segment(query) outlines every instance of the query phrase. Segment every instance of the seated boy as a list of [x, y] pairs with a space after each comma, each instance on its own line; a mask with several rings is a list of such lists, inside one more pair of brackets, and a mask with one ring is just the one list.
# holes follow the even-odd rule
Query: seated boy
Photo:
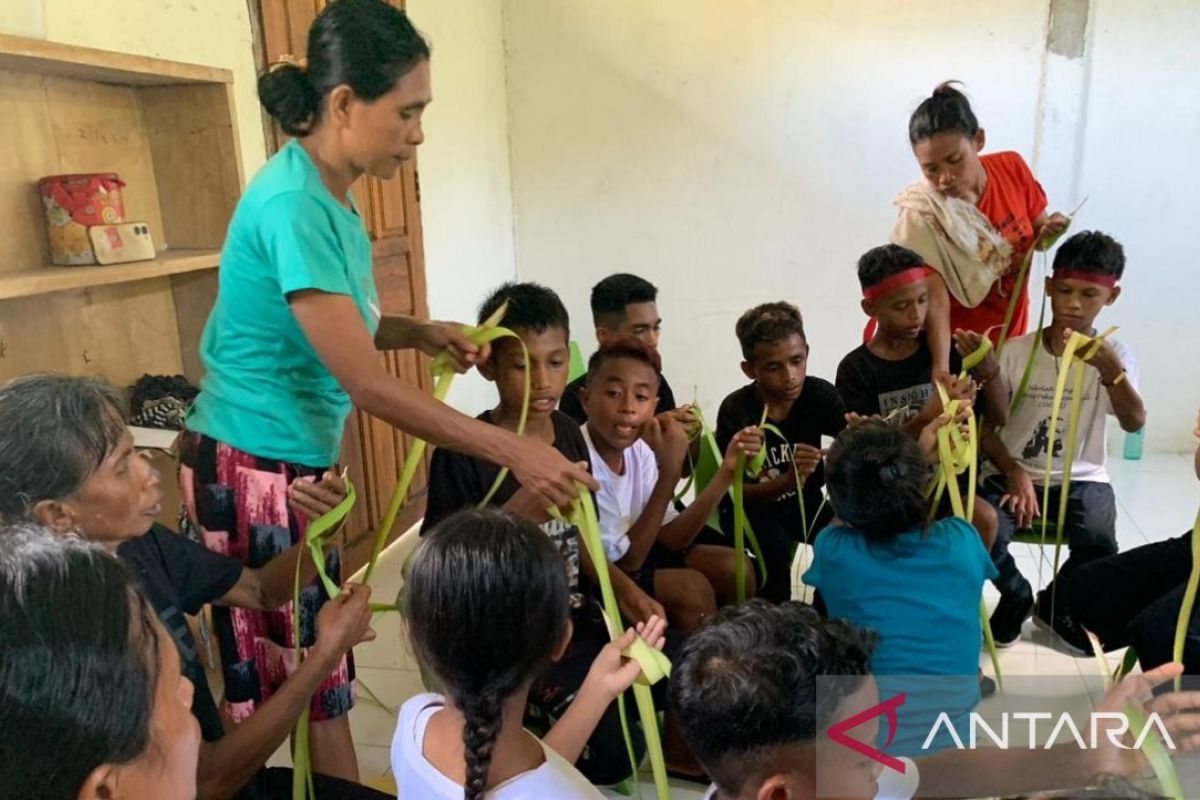
[[[483, 376], [496, 384], [499, 399], [495, 408], [480, 415], [478, 419], [516, 431], [523, 399], [526, 362], [530, 373], [531, 397], [525, 434], [550, 444], [574, 462], [589, 462], [588, 449], [577, 423], [555, 409], [566, 384], [569, 365], [569, 317], [560, 299], [552, 290], [534, 283], [512, 283], [499, 287], [480, 308], [479, 320], [487, 320], [506, 300], [509, 306], [500, 324], [515, 331], [529, 352], [528, 363], [517, 340], [510, 338], [494, 341], [490, 359], [478, 368]], [[610, 638], [595, 602], [585, 596], [580, 585], [580, 569], [594, 582], [596, 567], [608, 569], [622, 613], [632, 621], [644, 621], [654, 614], [667, 618], [661, 606], [621, 571], [606, 564], [593, 565], [580, 541], [578, 528], [550, 518], [542, 504], [509, 473], [489, 502], [540, 525], [563, 553], [572, 593], [574, 635], [566, 655], [550, 667], [545, 678], [531, 691], [528, 712], [532, 723], [545, 727], [562, 716], [585, 678], [593, 660]], [[426, 512], [422, 534], [456, 511], [476, 506], [484, 499], [500, 470], [495, 464], [440, 447], [432, 454]], [[605, 714], [576, 765], [593, 784], [613, 784], [625, 778], [630, 770], [617, 708], [613, 704]]]
[[[914, 439], [925, 426], [941, 414], [941, 403], [933, 384], [933, 358], [924, 330], [928, 306], [927, 269], [920, 255], [899, 245], [891, 244], [871, 249], [860, 258], [856, 269], [863, 294], [861, 310], [877, 322], [871, 340], [845, 356], [837, 369], [836, 386], [848, 410], [859, 415], [899, 416], [898, 423]], [[983, 413], [1001, 425], [1007, 417], [1007, 391], [994, 356], [990, 356], [970, 373], [979, 382]], [[950, 369], [954, 377], [944, 384], [951, 398], [971, 398], [970, 386], [956, 378], [962, 367], [961, 351], [971, 352], [983, 340], [978, 333], [957, 331], [956, 348], [950, 351]]]
[[[608, 342], [632, 336], [641, 341], [652, 351], [657, 353], [662, 321], [657, 308], [658, 288], [642, 278], [628, 273], [618, 273], [606, 277], [593, 287], [590, 299], [597, 343], [602, 347]], [[587, 376], [583, 375], [566, 385], [559, 409], [582, 425], [589, 421], [581, 394], [587, 383]], [[661, 377], [655, 415], [676, 410], [675, 397], [665, 377]]]
[[[876, 636], [843, 620], [822, 620], [812, 608], [795, 602], [773, 605], [755, 601], [722, 610], [685, 643], [673, 666], [669, 706], [679, 719], [684, 738], [714, 782], [704, 800], [808, 800], [815, 797], [870, 798], [951, 797], [1015, 796], [1048, 789], [1085, 787], [1099, 776], [1136, 775], [1145, 763], [1131, 754], [1111, 729], [1102, 730], [1095, 749], [1080, 749], [1075, 741], [1041, 748], [950, 750], [917, 759], [892, 759], [890, 766], [833, 738], [830, 726], [867, 711], [863, 721], [845, 728], [843, 736], [886, 755], [887, 716], [876, 709], [883, 697], [868, 667]], [[1117, 718], [1132, 700], [1141, 706], [1152, 689], [1180, 672], [1178, 665], [1167, 665], [1149, 673], [1131, 676], [1108, 692], [1095, 709]], [[1143, 713], [1158, 712], [1175, 742], [1184, 743], [1199, 724], [1192, 711], [1200, 702], [1200, 692], [1183, 692], [1162, 696], [1148, 702]], [[906, 707], [901, 703], [896, 719], [903, 727]]]
[[[1060, 245], [1045, 290], [1050, 299], [1053, 317], [1049, 327], [1010, 341], [1000, 355], [1001, 371], [1011, 387], [1019, 387], [1033, 351], [1032, 369], [1025, 394], [1018, 399], [1005, 427], [998, 433], [992, 425], [985, 425], [980, 439], [991, 464], [986, 466], [982, 492], [1000, 511], [1000, 529], [991, 554], [1001, 576], [994, 582], [1002, 597], [991, 619], [997, 643], [1019, 639], [1022, 622], [1034, 611], [1035, 623], [1058, 634], [1062, 643], [1078, 655], [1087, 654], [1086, 638], [1070, 614], [1060, 607], [1051, 619], [1053, 581], [1039, 596], [1036, 609], [1030, 585], [1021, 574], [1008, 549], [1015, 529], [1028, 526], [1041, 514], [1056, 518], [1064, 468], [1063, 452], [1072, 387], [1070, 381], [1062, 399], [1056, 442], [1048, 442], [1051, 409], [1061, 356], [1073, 330], [1094, 336], [1096, 316], [1118, 299], [1126, 260], [1121, 245], [1103, 233], [1082, 231]], [[1077, 438], [1068, 491], [1064, 541], [1069, 543], [1070, 555], [1059, 571], [1063, 577], [1086, 562], [1117, 552], [1115, 499], [1106, 468], [1106, 415], [1115, 414], [1123, 431], [1138, 431], [1145, 425], [1146, 412], [1137, 388], [1137, 367], [1127, 346], [1108, 337], [1085, 366]], [[1048, 508], [1041, 508], [1048, 450], [1053, 455]]]
[[[590, 360], [583, 400], [589, 421], [582, 430], [591, 455], [592, 471], [601, 487], [597, 500], [600, 527], [609, 560], [627, 572], [645, 590], [661, 601], [673, 626], [688, 633], [721, 604], [735, 602], [734, 551], [705, 524], [730, 485], [739, 452], [755, 455], [762, 440], [756, 428], [746, 428], [733, 435], [717, 474], [691, 505], [678, 512], [671, 504], [688, 444], [685, 427], [670, 415], [654, 416], [659, 374], [657, 354], [635, 338], [607, 342]], [[746, 564], [747, 594], [753, 594], [753, 569]]]
[[[766, 580], [758, 595], [777, 602], [789, 599], [791, 590], [790, 561], [791, 544], [802, 540], [805, 523], [811, 537], [833, 517], [823, 498], [824, 472], [821, 436], [834, 437], [844, 429], [846, 410], [836, 388], [826, 380], [807, 375], [808, 344], [799, 310], [787, 302], [773, 302], [750, 309], [737, 321], [736, 330], [744, 358], [740, 368], [752, 382], [728, 395], [720, 406], [715, 434], [718, 446], [726, 451], [736, 432], [748, 426], [758, 427], [766, 407], [768, 420], [786, 437], [784, 441], [767, 432], [764, 445], [768, 450], [764, 468], [758, 477], [745, 479], [744, 508], [765, 560]], [[733, 504], [727, 501], [721, 507], [722, 528], [733, 531]], [[798, 474], [803, 490], [807, 521], [801, 518], [796, 490]]]
[[[1129, 647], [1136, 651], [1142, 670], [1148, 670], [1173, 659], [1175, 632], [1192, 567], [1191, 543], [1193, 534], [1190, 528], [1180, 536], [1152, 543], [1092, 561], [1062, 577], [1056, 602], [1081, 628], [1096, 634], [1105, 650]], [[1181, 660], [1188, 676], [1200, 673], [1200, 608], [1194, 608], [1190, 617]], [[1198, 444], [1194, 458], [1194, 473], [1200, 480], [1200, 448]], [[1086, 639], [1072, 644], [1085, 648], [1091, 647]], [[1195, 436], [1200, 438], [1200, 419], [1198, 415]]]
[[[933, 358], [924, 330], [928, 306], [927, 267], [920, 255], [902, 246], [890, 244], [870, 249], [858, 260], [857, 271], [863, 294], [861, 309], [877, 323], [871, 340], [844, 356], [837, 369], [836, 386], [849, 411], [862, 416], [897, 417], [896, 422], [910, 437], [917, 438], [922, 430], [942, 414], [942, 402], [934, 387]], [[988, 419], [1002, 424], [1007, 417], [1008, 391], [993, 353], [974, 368], [967, 380], [959, 380], [963, 355], [973, 352], [983, 340], [981, 334], [959, 330], [954, 333], [955, 347], [949, 354], [951, 374], [942, 381], [949, 398], [975, 402], [977, 384], [981, 410]], [[988, 543], [995, 539], [998, 526], [996, 510], [978, 496], [970, 519]], [[944, 498], [942, 513], [949, 514], [949, 497]]]

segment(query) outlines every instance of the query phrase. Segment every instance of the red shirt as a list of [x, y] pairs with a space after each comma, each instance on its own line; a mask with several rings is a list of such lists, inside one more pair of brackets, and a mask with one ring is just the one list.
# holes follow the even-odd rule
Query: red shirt
[[[975, 309], [963, 306], [951, 295], [950, 330], [958, 328], [980, 332], [1002, 324], [1022, 260], [1033, 243], [1035, 220], [1045, 212], [1048, 202], [1044, 191], [1021, 156], [1017, 152], [1008, 151], [984, 155], [980, 158], [987, 175], [987, 184], [977, 207], [1002, 236], [1013, 245], [1014, 252], [1010, 269], [994, 286], [986, 298]], [[1013, 317], [1009, 339], [1025, 333], [1028, 323], [1028, 274]], [[991, 337], [995, 342], [999, 334], [998, 326]]]

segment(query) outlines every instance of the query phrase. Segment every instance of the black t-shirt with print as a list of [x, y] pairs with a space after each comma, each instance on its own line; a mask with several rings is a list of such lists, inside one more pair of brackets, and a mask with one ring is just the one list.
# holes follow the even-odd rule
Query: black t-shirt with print
[[[788, 440], [782, 443], [772, 432], [765, 437], [768, 454], [759, 482], [768, 482], [787, 471], [796, 444], [806, 444], [820, 448], [823, 436], [836, 437], [845, 427], [845, 408], [836, 388], [827, 381], [817, 377], [808, 376], [786, 419], [782, 421], [770, 421]], [[758, 425], [762, 418], [763, 404], [757, 396], [755, 384], [751, 383], [735, 391], [725, 398], [719, 409], [715, 437], [720, 450], [724, 453], [734, 435], [743, 428]], [[820, 463], [804, 485], [806, 507], [812, 514], [820, 502], [825, 478], [824, 463]], [[776, 501], [795, 503], [795, 490], [779, 496]]]
[[[587, 423], [588, 418], [582, 403], [581, 392], [586, 385], [586, 374], [568, 384], [559, 402], [558, 410], [565, 414], [581, 426]], [[671, 388], [664, 376], [660, 376], [658, 401], [655, 414], [660, 414], [677, 408], [676, 401]]]
[[210, 551], [205, 547], [156, 523], [145, 536], [122, 543], [116, 554], [133, 569], [141, 588], [175, 642], [180, 654], [183, 673], [195, 686], [192, 712], [198, 721], [204, 741], [216, 741], [224, 735], [224, 727], [209, 687], [195, 640], [184, 616], [197, 614], [203, 606], [221, 598], [237, 583], [244, 567], [240, 561]]
[[[927, 341], [922, 337], [916, 352], [902, 360], [886, 360], [872, 353], [866, 345], [860, 346], [844, 357], [837, 370], [836, 385], [848, 410], [863, 415], [878, 415], [887, 416], [902, 408], [900, 420], [905, 421], [921, 411], [933, 395], [932, 377], [933, 359]], [[955, 349], [951, 348], [949, 363], [951, 373], [956, 374], [961, 370], [961, 358]]]
[[[490, 489], [500, 470], [496, 464], [445, 448], [436, 448], [430, 462], [426, 511], [421, 530], [422, 534], [448, 516], [458, 511], [476, 507]], [[579, 586], [580, 562], [580, 541], [578, 527], [551, 519], [540, 526], [558, 547], [566, 563], [573, 609], [582, 607], [583, 599]], [[554, 430], [554, 447], [572, 462], [590, 462], [588, 449], [579, 426], [565, 414], [555, 410], [551, 417]], [[492, 499], [492, 505], [503, 506], [518, 490], [521, 484], [510, 471]], [[492, 425], [492, 411], [486, 411], [477, 418]]]

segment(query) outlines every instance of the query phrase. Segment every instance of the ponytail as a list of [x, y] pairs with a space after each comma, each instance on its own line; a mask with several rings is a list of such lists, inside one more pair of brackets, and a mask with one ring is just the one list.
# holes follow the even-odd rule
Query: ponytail
[[500, 730], [502, 718], [502, 699], [493, 690], [477, 697], [456, 699], [456, 703], [462, 711], [465, 719], [463, 737], [466, 766], [464, 789], [464, 800], [480, 800], [484, 795], [495, 743]]
[[321, 98], [303, 68], [293, 63], [281, 63], [274, 66], [259, 77], [257, 86], [261, 102], [268, 114], [277, 120], [282, 130], [290, 136], [304, 136], [311, 132], [311, 127], [318, 113]]
[[909, 128], [910, 144], [915, 145], [940, 133], [949, 132], [956, 132], [968, 138], [974, 137], [979, 130], [979, 124], [966, 95], [955, 86], [959, 81], [946, 81], [936, 87], [930, 96], [920, 104], [910, 117]]

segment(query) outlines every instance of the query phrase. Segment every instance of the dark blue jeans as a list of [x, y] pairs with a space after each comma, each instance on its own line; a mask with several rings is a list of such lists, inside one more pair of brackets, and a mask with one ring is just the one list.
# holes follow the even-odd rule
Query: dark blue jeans
[[[1112, 486], [1107, 483], [1074, 481], [1069, 486], [1063, 540], [1069, 547], [1069, 556], [1059, 569], [1058, 577], [1063, 578], [1086, 563], [1115, 554], [1118, 549], [1116, 538], [1116, 504]], [[981, 486], [980, 495], [997, 509], [999, 521], [998, 533], [990, 555], [1000, 575], [993, 581], [1002, 596], [1012, 596], [1031, 591], [1028, 582], [1021, 574], [1008, 548], [1017, 528], [1010, 512], [1000, 507], [999, 500], [1007, 491], [1007, 480], [1002, 476], [990, 476]], [[1049, 504], [1041, 512], [1055, 521], [1061, 494], [1061, 486], [1051, 486], [1049, 496]], [[1035, 483], [1034, 487], [1041, 504], [1043, 488]]]

